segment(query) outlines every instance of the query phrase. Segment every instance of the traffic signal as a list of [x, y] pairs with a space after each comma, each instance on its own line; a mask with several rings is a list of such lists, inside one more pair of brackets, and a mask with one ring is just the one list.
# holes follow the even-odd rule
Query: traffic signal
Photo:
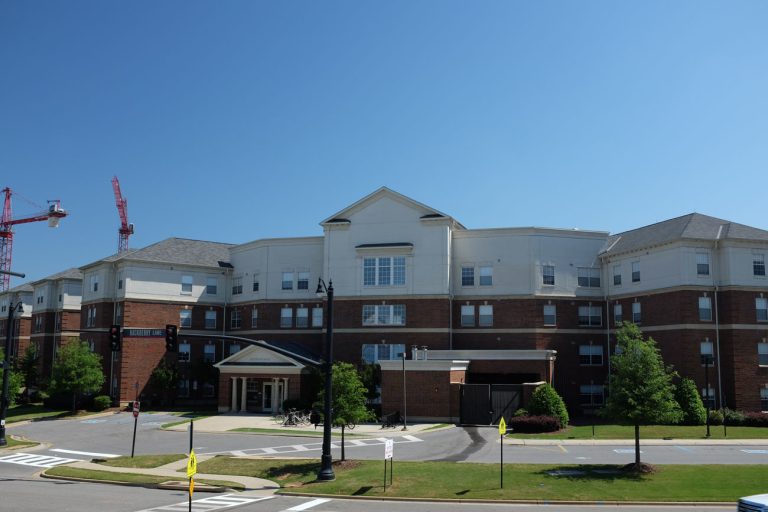
[[117, 352], [121, 350], [121, 325], [111, 325], [109, 332], [109, 339], [112, 352]]
[[166, 327], [166, 350], [169, 352], [178, 352], [178, 347], [177, 326], [169, 324]]

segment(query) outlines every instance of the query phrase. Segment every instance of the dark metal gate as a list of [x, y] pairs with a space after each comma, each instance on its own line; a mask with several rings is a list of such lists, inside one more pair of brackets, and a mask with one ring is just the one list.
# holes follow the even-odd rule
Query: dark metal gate
[[512, 415], [520, 406], [522, 386], [517, 385], [495, 384], [463, 384], [461, 388], [460, 407], [460, 423], [466, 425], [488, 425], [497, 424], [503, 415], [507, 422]]

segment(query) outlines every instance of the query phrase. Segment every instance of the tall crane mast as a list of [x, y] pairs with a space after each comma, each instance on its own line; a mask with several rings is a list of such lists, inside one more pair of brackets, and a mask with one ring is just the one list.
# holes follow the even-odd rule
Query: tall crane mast
[[[13, 226], [21, 224], [47, 220], [49, 227], [57, 227], [61, 218], [67, 216], [67, 212], [61, 208], [59, 200], [48, 201], [49, 205], [47, 210], [40, 212], [24, 218], [14, 219], [12, 215], [11, 200], [12, 190], [7, 187], [2, 190], [4, 196], [4, 200], [2, 214], [0, 218], [0, 270], [7, 272], [11, 272], [13, 236], [14, 235]], [[0, 292], [7, 290], [10, 284], [10, 274], [4, 273], [0, 273]]]
[[116, 204], [120, 219], [121, 225], [118, 231], [119, 235], [118, 248], [118, 253], [122, 253], [128, 249], [128, 244], [129, 236], [134, 233], [134, 225], [128, 222], [127, 204], [127, 199], [122, 196], [119, 183], [117, 176], [112, 177], [112, 183]]

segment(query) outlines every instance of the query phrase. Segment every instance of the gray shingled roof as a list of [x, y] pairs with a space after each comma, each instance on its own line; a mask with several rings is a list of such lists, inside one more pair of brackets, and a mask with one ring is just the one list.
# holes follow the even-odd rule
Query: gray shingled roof
[[30, 284], [34, 285], [34, 284], [46, 281], [53, 281], [63, 279], [69, 279], [82, 280], [82, 271], [78, 268], [71, 268], [55, 274], [54, 274], [38, 280]]
[[140, 249], [125, 254], [115, 255], [105, 261], [124, 260], [136, 260], [140, 261], [219, 267], [219, 261], [229, 262], [229, 248], [233, 247], [233, 244], [177, 238], [170, 238]]
[[742, 240], [768, 242], [768, 231], [697, 213], [686, 215], [647, 226], [610, 236], [600, 253], [610, 254], [624, 253], [669, 243], [684, 239], [714, 241], [719, 237], [720, 240]]

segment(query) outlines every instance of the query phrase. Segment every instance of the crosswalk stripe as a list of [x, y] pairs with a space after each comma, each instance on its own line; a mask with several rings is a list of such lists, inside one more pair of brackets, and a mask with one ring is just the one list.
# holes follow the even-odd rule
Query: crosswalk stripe
[[66, 458], [31, 454], [20, 453], [4, 457], [0, 457], [0, 462], [4, 462], [35, 467], [51, 467], [76, 461], [79, 459]]
[[313, 500], [291, 508], [287, 509], [288, 511], [299, 512], [304, 511], [329, 501], [331, 499], [319, 498], [314, 500]]
[[[257, 497], [253, 498], [247, 497], [240, 497], [233, 495], [221, 495], [192, 501], [192, 508], [193, 512], [206, 512], [235, 507], [240, 505], [249, 504], [274, 498], [274, 496]], [[188, 500], [183, 502], [169, 505], [155, 507], [147, 509], [143, 509], [137, 512], [184, 512], [188, 510], [189, 504]]]
[[110, 458], [116, 458], [120, 455], [103, 453], [90, 452], [78, 451], [63, 449], [52, 449], [49, 451], [55, 452], [71, 454], [78, 455], [84, 455], [93, 457]]

